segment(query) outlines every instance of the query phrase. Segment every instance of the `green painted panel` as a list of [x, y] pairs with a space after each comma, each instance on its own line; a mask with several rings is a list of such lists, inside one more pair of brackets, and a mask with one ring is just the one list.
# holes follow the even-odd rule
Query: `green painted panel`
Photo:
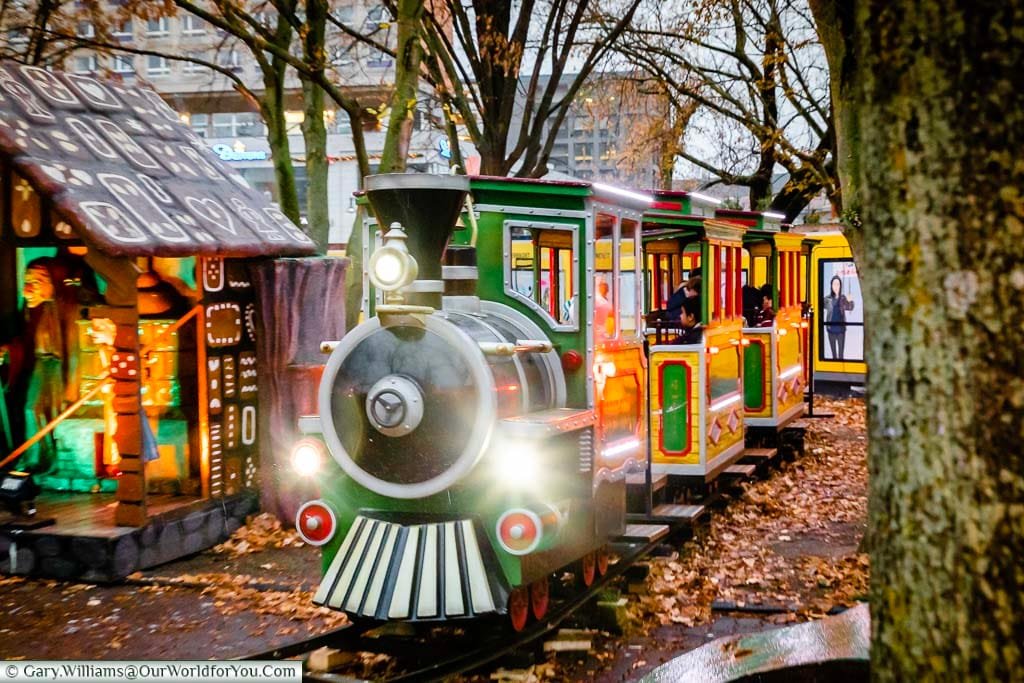
[[764, 407], [763, 391], [765, 376], [763, 345], [756, 343], [752, 343], [744, 348], [744, 404], [747, 409], [760, 410]]
[[679, 452], [687, 450], [690, 430], [688, 397], [689, 389], [689, 372], [687, 366], [677, 363], [667, 363], [660, 366], [660, 373], [662, 412], [663, 417], [661, 441], [662, 449], [667, 452]]

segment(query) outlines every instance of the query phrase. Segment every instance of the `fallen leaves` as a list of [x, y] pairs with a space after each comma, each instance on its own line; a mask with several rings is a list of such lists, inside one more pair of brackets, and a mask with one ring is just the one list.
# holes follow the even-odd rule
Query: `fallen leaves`
[[747, 484], [742, 496], [712, 516], [707, 533], [687, 543], [676, 556], [651, 559], [645, 594], [631, 605], [634, 620], [651, 628], [657, 625], [680, 624], [690, 627], [711, 622], [713, 601], [738, 605], [773, 605], [796, 610], [796, 615], [780, 615], [780, 619], [819, 617], [836, 606], [849, 606], [868, 593], [869, 561], [858, 548], [867, 517], [867, 475], [864, 402], [854, 399], [844, 401], [822, 401], [822, 409], [835, 413], [834, 419], [812, 420], [806, 438], [806, 456], [794, 463], [785, 465], [768, 479]]
[[211, 549], [211, 552], [236, 556], [263, 551], [267, 548], [303, 547], [304, 543], [295, 530], [285, 529], [277, 518], [268, 512], [248, 517], [246, 524], [235, 531], [229, 539]]

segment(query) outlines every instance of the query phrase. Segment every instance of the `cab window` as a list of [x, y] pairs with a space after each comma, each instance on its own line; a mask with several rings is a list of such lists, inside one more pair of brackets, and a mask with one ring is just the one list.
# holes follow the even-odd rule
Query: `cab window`
[[593, 319], [595, 340], [613, 339], [616, 335], [616, 317], [617, 304], [615, 236], [616, 216], [600, 213], [596, 215], [595, 236], [595, 260], [593, 290]]
[[638, 330], [637, 322], [641, 308], [640, 294], [642, 289], [637, 284], [639, 256], [639, 224], [636, 220], [624, 219], [621, 224], [621, 233], [619, 250], [620, 264], [619, 291], [622, 303], [619, 309], [619, 329], [624, 336], [635, 336]]
[[525, 225], [506, 223], [506, 293], [523, 302], [543, 317], [553, 326], [567, 329], [576, 327], [576, 293], [574, 283], [574, 266], [576, 262], [575, 229], [568, 227]]

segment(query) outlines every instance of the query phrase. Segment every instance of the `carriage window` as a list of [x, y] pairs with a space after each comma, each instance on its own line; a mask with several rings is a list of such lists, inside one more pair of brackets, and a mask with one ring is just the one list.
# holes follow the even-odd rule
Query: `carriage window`
[[508, 226], [507, 231], [509, 242], [508, 257], [509, 261], [508, 276], [506, 291], [522, 301], [528, 302], [532, 308], [546, 317], [550, 323], [557, 325], [575, 325], [575, 314], [573, 268], [575, 261], [574, 230], [551, 227]]
[[739, 391], [739, 379], [740, 375], [738, 347], [727, 345], [723, 347], [713, 347], [708, 361], [709, 387], [708, 385], [709, 398], [712, 402]]
[[595, 227], [595, 265], [593, 289], [593, 319], [595, 340], [610, 339], [616, 337], [616, 299], [614, 249], [615, 217], [605, 214], [598, 214]]
[[631, 220], [622, 220], [619, 252], [620, 258], [620, 285], [619, 290], [622, 302], [619, 311], [619, 320], [621, 333], [626, 336], [633, 336], [638, 332], [637, 320], [641, 307], [641, 303], [639, 299], [640, 291], [637, 281], [637, 270], [639, 239], [639, 222]]

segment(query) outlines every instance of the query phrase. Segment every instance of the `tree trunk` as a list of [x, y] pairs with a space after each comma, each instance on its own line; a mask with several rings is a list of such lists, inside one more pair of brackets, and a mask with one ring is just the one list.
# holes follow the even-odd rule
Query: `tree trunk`
[[324, 93], [321, 87], [304, 79], [302, 83], [305, 109], [302, 129], [305, 145], [307, 193], [307, 223], [306, 232], [317, 244], [321, 253], [326, 253], [329, 240], [328, 181], [329, 168], [326, 151], [327, 133], [324, 118]]
[[419, 32], [425, 4], [420, 0], [398, 0], [397, 5], [398, 34], [397, 38], [395, 86], [391, 96], [389, 122], [381, 157], [380, 173], [405, 172], [418, 91], [419, 75], [422, 57], [422, 49]]
[[869, 542], [872, 559], [872, 673], [878, 680], [1019, 680], [1024, 662], [1024, 397], [1024, 328], [1020, 320], [1024, 287], [1024, 164], [1020, 160], [1024, 135], [1024, 0], [982, 0], [968, 4], [945, 0], [861, 0], [849, 16], [844, 2], [814, 2], [822, 38], [842, 42], [828, 50], [839, 91], [834, 93], [840, 138], [840, 169], [848, 206], [860, 206], [863, 223], [862, 281], [868, 334], [870, 465]]
[[833, 121], [836, 138], [836, 163], [841, 181], [835, 191], [838, 196], [830, 197], [833, 206], [841, 209], [847, 225], [845, 234], [855, 255], [862, 262], [862, 248], [860, 226], [860, 200], [858, 158], [854, 151], [860, 144], [860, 131], [855, 113], [857, 109], [851, 99], [854, 92], [854, 62], [853, 53], [854, 9], [855, 3], [829, 0], [809, 0], [818, 30], [818, 34], [829, 64], [830, 87], [833, 104]]
[[[327, 143], [327, 133], [324, 118], [324, 89], [304, 76], [302, 83], [304, 114], [302, 129], [305, 144], [307, 191], [307, 233], [317, 244], [322, 254], [326, 252], [329, 240], [328, 177], [329, 170], [326, 151]], [[304, 57], [315, 76], [322, 76], [325, 68], [326, 48], [326, 24], [329, 8], [326, 0], [309, 0], [305, 5], [305, 30], [300, 33], [303, 43]]]
[[300, 217], [300, 210], [297, 192], [295, 185], [295, 174], [292, 162], [286, 122], [284, 116], [284, 94], [279, 80], [264, 78], [265, 92], [260, 101], [260, 106], [263, 118], [267, 126], [267, 138], [278, 191], [278, 199], [282, 212], [298, 226]]

